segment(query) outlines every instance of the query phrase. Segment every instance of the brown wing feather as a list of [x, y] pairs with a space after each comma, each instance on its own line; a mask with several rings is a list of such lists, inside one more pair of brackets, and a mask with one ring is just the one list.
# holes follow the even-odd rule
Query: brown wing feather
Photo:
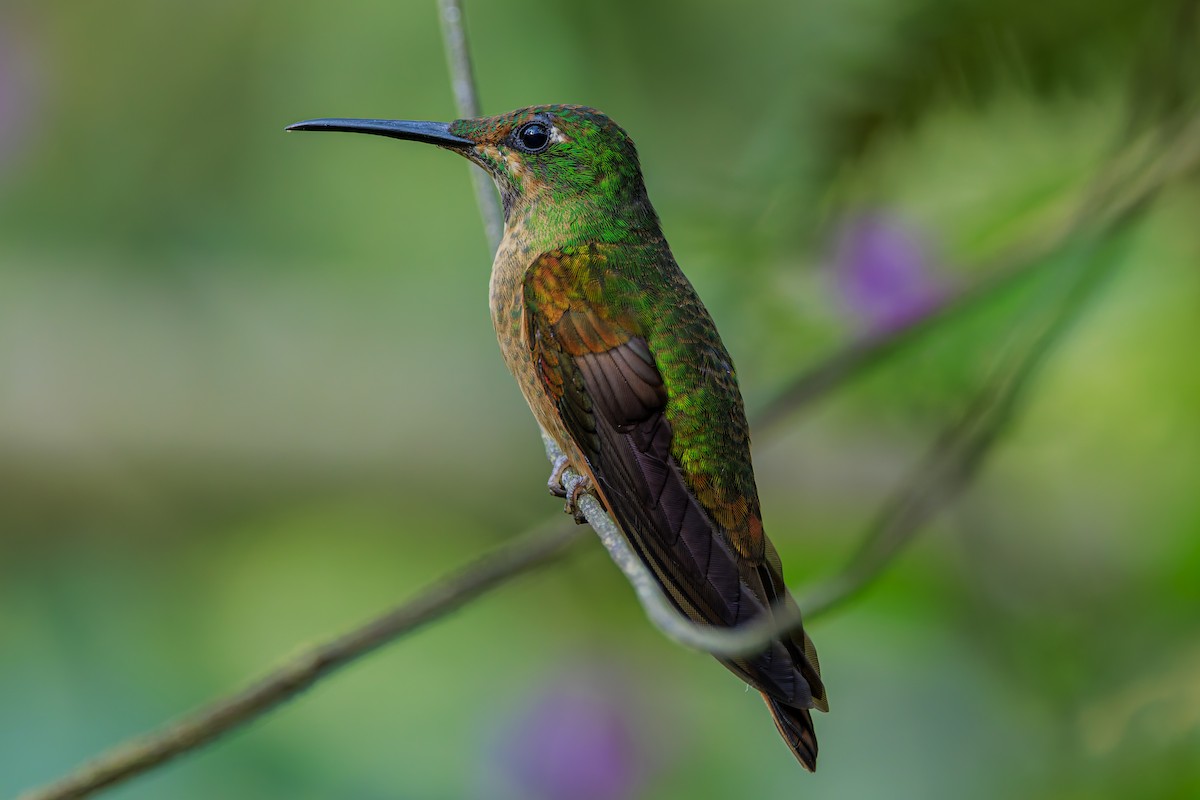
[[[598, 311], [576, 287], [597, 277], [567, 254], [554, 252], [533, 265], [526, 282], [526, 333], [542, 383], [557, 408], [561, 421], [584, 456], [601, 498], [623, 529], [636, 553], [651, 569], [673, 603], [690, 618], [717, 626], [733, 626], [769, 612], [774, 603], [791, 603], [783, 583], [778, 558], [770, 544], [761, 559], [748, 558], [732, 549], [729, 538], [690, 490], [681, 467], [672, 454], [672, 429], [665, 413], [670, 398], [650, 348], [634, 321], [618, 313]], [[762, 692], [783, 736], [806, 767], [815, 765], [816, 745], [807, 708], [825, 708], [824, 693], [810, 640], [801, 631], [749, 657], [721, 661], [744, 680]]]

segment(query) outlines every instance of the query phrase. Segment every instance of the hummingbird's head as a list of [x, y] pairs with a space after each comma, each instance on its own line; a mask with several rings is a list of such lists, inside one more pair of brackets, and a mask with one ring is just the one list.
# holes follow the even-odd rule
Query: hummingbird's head
[[460, 153], [491, 174], [503, 198], [506, 215], [512, 216], [514, 209], [526, 209], [548, 203], [565, 207], [602, 207], [611, 215], [638, 214], [655, 218], [646, 196], [635, 145], [623, 129], [604, 114], [588, 107], [569, 105], [540, 105], [516, 110], [499, 116], [460, 120], [450, 123], [397, 120], [354, 119], [316, 119], [290, 125], [287, 130], [327, 130], [366, 133], [429, 143]]
[[473, 146], [463, 151], [465, 155], [485, 169], [495, 180], [507, 206], [531, 200], [547, 200], [568, 203], [580, 197], [617, 200], [627, 195], [645, 194], [636, 148], [624, 130], [601, 112], [582, 106], [546, 105], [526, 108], [493, 117], [455, 121], [450, 126], [451, 133], [472, 141]]

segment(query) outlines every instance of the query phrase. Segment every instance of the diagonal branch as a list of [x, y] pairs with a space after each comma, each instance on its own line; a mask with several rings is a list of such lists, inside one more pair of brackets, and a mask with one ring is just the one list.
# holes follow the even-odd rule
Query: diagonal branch
[[[795, 605], [781, 605], [773, 609], [773, 613], [731, 628], [719, 628], [694, 622], [684, 616], [670, 603], [657, 580], [633, 551], [622, 531], [593, 494], [586, 493], [579, 496], [577, 507], [597, 535], [612, 559], [633, 587], [647, 617], [664, 634], [678, 643], [719, 657], [733, 657], [749, 655], [760, 651], [783, 632], [801, 624], [800, 610]], [[582, 477], [570, 469], [563, 472], [563, 485], [571, 497]], [[562, 454], [556, 443], [543, 432], [543, 437], [548, 459], [555, 464]]]
[[1007, 428], [1012, 424], [1037, 370], [1062, 339], [1117, 261], [1110, 253], [1092, 257], [1092, 246], [1075, 256], [1076, 266], [1055, 307], [1048, 311], [1032, 339], [1010, 356], [1008, 365], [1000, 367], [994, 376], [973, 396], [961, 416], [943, 430], [910, 477], [883, 506], [855, 554], [844, 568], [806, 593], [799, 602], [810, 618], [826, 614], [858, 596], [878, 577], [910, 541], [940, 511], [968, 487]]
[[769, 427], [781, 422], [789, 415], [824, 397], [828, 393], [905, 350], [925, 335], [983, 303], [991, 300], [1035, 271], [1044, 261], [1069, 236], [1065, 233], [1041, 245], [1027, 246], [1024, 251], [1007, 253], [982, 270], [985, 277], [948, 295], [936, 309], [903, 325], [884, 332], [866, 334], [829, 354], [789, 382], [754, 415], [755, 427]]
[[384, 645], [450, 613], [518, 575], [551, 562], [564, 555], [570, 545], [581, 540], [581, 530], [557, 518], [434, 583], [410, 601], [344, 635], [307, 650], [247, 688], [102, 755], [53, 784], [22, 795], [18, 800], [71, 800], [85, 797], [158, 767], [179, 756], [194, 751], [226, 733], [256, 719], [311, 687], [319, 680]]

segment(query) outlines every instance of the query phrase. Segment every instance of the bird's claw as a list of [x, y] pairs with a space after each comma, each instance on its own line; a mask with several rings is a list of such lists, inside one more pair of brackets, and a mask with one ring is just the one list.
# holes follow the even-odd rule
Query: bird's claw
[[587, 475], [573, 476], [573, 480], [569, 481], [564, 480], [566, 472], [571, 467], [567, 455], [560, 455], [553, 462], [552, 471], [547, 483], [550, 493], [566, 500], [564, 512], [572, 515], [577, 524], [584, 524], [587, 520], [578, 506], [578, 501], [582, 494], [590, 492], [593, 487], [591, 480]]
[[586, 475], [581, 475], [570, 485], [569, 492], [565, 491], [566, 502], [564, 509], [565, 513], [571, 514], [577, 524], [583, 524], [588, 521], [577, 503], [582, 495], [591, 491], [593, 487], [591, 479]]

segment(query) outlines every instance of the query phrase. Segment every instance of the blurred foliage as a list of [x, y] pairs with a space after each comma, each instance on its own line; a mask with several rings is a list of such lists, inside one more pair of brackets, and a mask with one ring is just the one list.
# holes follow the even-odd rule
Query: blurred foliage
[[[486, 310], [487, 252], [463, 163], [430, 149], [362, 137], [284, 137], [284, 124], [324, 114], [444, 119], [453, 115], [433, 0], [350, 4], [9, 1], [0, 7], [0, 795], [48, 780], [96, 751], [248, 679], [304, 642], [331, 634], [403, 598], [443, 571], [555, 511], [535, 426], [497, 355]], [[357, 666], [253, 728], [113, 794], [117, 797], [558, 797], [599, 764], [611, 797], [776, 796], [959, 798], [1196, 797], [1200, 790], [1200, 378], [1192, 352], [1200, 334], [1200, 186], [1184, 173], [1119, 243], [1118, 271], [1043, 370], [1020, 419], [974, 487], [860, 601], [814, 626], [834, 711], [820, 716], [821, 772], [803, 775], [780, 744], [761, 705], [713, 662], [661, 640], [598, 547], [514, 585]], [[649, 186], [677, 255], [719, 322], [752, 408], [823, 353], [872, 324], [860, 288], [923, 280], [921, 299], [978, 278], [977, 266], [1060, 218], [1128, 131], [1165, 130], [1196, 109], [1198, 23], [1194, 2], [889, 0], [648, 3], [470, 3], [467, 8], [482, 96], [489, 112], [537, 102], [585, 102], [610, 112], [638, 141]], [[794, 586], [837, 569], [882, 498], [915, 463], [925, 442], [1001, 359], [1044, 281], [1033, 279], [943, 326], [805, 417], [756, 440], [762, 505]], [[921, 264], [884, 266], [843, 243], [863, 220], [885, 220]]]

